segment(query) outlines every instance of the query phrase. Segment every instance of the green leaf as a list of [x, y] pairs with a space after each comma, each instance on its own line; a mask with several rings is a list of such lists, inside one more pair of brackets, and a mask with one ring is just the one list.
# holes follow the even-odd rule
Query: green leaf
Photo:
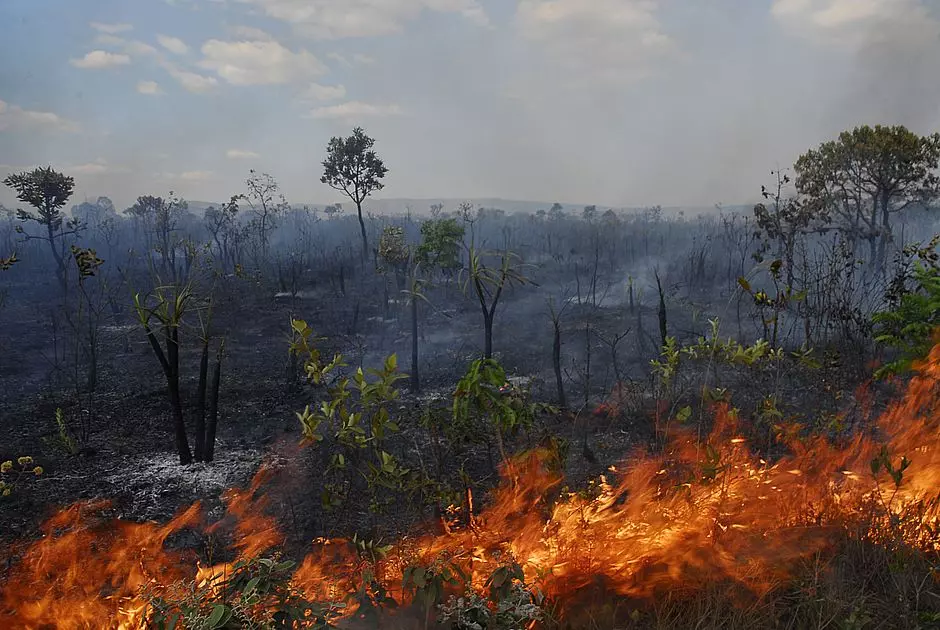
[[751, 293], [752, 291], [751, 286], [746, 278], [742, 277], [738, 277], [737, 281], [744, 291]]
[[207, 620], [208, 627], [213, 629], [220, 628], [224, 626], [228, 622], [232, 615], [231, 611], [227, 606], [219, 604], [215, 604]]
[[677, 411], [676, 416], [676, 420], [681, 423], [685, 423], [691, 416], [692, 412], [692, 408], [689, 406], [685, 406]]

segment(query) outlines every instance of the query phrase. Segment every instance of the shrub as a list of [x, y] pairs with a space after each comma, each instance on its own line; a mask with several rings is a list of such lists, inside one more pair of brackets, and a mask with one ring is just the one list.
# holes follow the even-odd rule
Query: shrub
[[892, 307], [873, 316], [873, 321], [876, 327], [876, 340], [898, 351], [899, 356], [878, 370], [877, 376], [907, 372], [914, 362], [927, 356], [933, 344], [934, 331], [940, 322], [940, 271], [937, 267], [918, 263], [913, 271], [914, 288], [901, 288], [896, 295]]

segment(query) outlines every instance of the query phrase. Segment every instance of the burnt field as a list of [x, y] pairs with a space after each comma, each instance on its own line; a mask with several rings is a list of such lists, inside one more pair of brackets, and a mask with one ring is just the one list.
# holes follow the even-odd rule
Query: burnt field
[[[272, 177], [251, 172], [246, 193], [218, 206], [145, 196], [121, 213], [105, 198], [76, 205], [59, 218], [4, 214], [0, 242], [4, 259], [0, 313], [0, 461], [5, 463], [0, 521], [4, 562], [0, 617], [8, 627], [415, 627], [490, 628], [760, 627], [935, 628], [939, 618], [937, 353], [930, 350], [937, 309], [935, 219], [927, 200], [907, 204], [887, 237], [820, 212], [809, 187], [790, 192], [786, 178], [755, 208], [701, 212], [551, 206], [532, 214], [470, 205], [388, 216], [289, 205]], [[62, 174], [39, 171], [43, 187]]]

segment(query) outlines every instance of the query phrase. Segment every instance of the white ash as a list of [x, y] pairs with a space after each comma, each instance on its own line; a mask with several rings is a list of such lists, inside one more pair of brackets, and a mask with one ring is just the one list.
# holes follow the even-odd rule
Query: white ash
[[198, 499], [218, 499], [227, 488], [247, 486], [264, 459], [260, 450], [251, 449], [231, 450], [220, 444], [217, 448], [214, 461], [209, 463], [199, 462], [186, 466], [180, 465], [178, 456], [175, 452], [153, 453], [121, 457], [119, 466], [103, 476], [103, 480], [132, 497], [126, 511], [138, 518], [161, 518]]

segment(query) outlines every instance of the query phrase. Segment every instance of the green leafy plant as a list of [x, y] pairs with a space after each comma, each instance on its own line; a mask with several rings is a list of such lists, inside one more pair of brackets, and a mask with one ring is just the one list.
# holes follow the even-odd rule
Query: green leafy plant
[[42, 475], [44, 471], [42, 467], [35, 465], [32, 457], [28, 456], [21, 456], [16, 461], [10, 460], [0, 463], [0, 497], [9, 497], [19, 485], [24, 477], [28, 477], [29, 475], [38, 476]]
[[402, 586], [403, 590], [412, 594], [415, 603], [419, 605], [425, 612], [425, 627], [428, 626], [431, 611], [441, 602], [449, 588], [466, 588], [468, 578], [459, 566], [444, 557], [439, 557], [429, 566], [412, 565], [404, 568]]
[[933, 346], [935, 330], [940, 323], [940, 270], [936, 267], [917, 263], [913, 274], [914, 288], [900, 290], [892, 307], [873, 316], [873, 321], [875, 325], [876, 341], [895, 349], [900, 356], [882, 367], [875, 374], [880, 377], [886, 375], [903, 373], [910, 370], [914, 362], [927, 356]]
[[410, 469], [402, 467], [396, 458], [383, 448], [389, 434], [398, 432], [399, 428], [390, 415], [389, 405], [401, 395], [395, 384], [408, 377], [398, 371], [396, 354], [388, 356], [380, 369], [357, 369], [351, 377], [336, 373], [344, 365], [342, 355], [337, 354], [330, 363], [324, 363], [316, 346], [317, 339], [308, 325], [303, 320], [291, 320], [294, 337], [289, 351], [304, 356], [304, 372], [313, 384], [324, 384], [328, 375], [335, 373], [335, 378], [327, 390], [327, 397], [316, 407], [306, 406], [303, 412], [296, 414], [301, 425], [305, 442], [315, 443], [324, 441], [323, 427], [328, 427], [334, 449], [330, 455], [326, 475], [330, 480], [325, 486], [322, 501], [325, 508], [331, 509], [341, 505], [350, 483], [348, 473], [356, 472], [366, 483], [371, 496], [370, 508], [376, 513], [383, 508], [377, 493], [377, 489], [403, 490], [411, 473]]
[[257, 558], [237, 562], [229, 570], [198, 582], [194, 580], [175, 584], [169, 588], [156, 593], [152, 587], [143, 593], [150, 606], [148, 626], [160, 630], [208, 630], [244, 628], [263, 630], [282, 628], [304, 628], [318, 630], [334, 627], [331, 622], [339, 616], [345, 605], [337, 602], [312, 602], [292, 586], [290, 580], [294, 563], [289, 561], [278, 562], [276, 558]]
[[69, 455], [74, 455], [78, 453], [80, 449], [79, 444], [68, 427], [63, 410], [57, 407], [54, 418], [56, 426], [56, 432], [53, 438], [46, 438], [46, 441], [55, 448]]
[[509, 564], [500, 566], [486, 579], [485, 586], [489, 591], [488, 598], [470, 589], [461, 596], [451, 596], [446, 603], [438, 606], [440, 612], [439, 621], [448, 624], [454, 630], [519, 630], [530, 627], [546, 617], [544, 609], [545, 598], [537, 588], [527, 584], [521, 566], [514, 562]]
[[527, 389], [518, 387], [509, 382], [505, 370], [496, 360], [489, 358], [480, 358], [471, 363], [453, 393], [451, 437], [475, 442], [481, 436], [491, 435], [495, 437], [503, 463], [509, 461], [504, 442], [504, 436], [511, 436], [521, 429], [530, 429], [539, 411], [558, 411], [553, 406], [532, 402]]

